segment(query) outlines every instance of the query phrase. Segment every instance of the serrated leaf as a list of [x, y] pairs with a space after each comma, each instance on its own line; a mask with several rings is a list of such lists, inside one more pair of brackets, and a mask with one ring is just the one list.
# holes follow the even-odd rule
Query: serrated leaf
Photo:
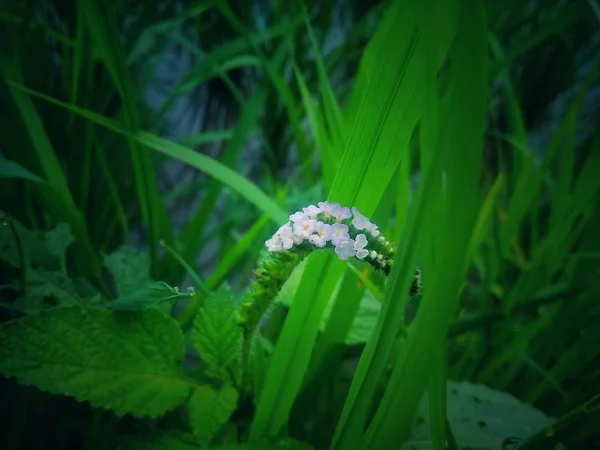
[[[471, 383], [449, 381], [447, 387], [448, 396], [447, 401], [447, 416], [451, 429], [460, 448], [477, 448], [489, 450], [503, 450], [503, 440], [508, 437], [527, 438], [546, 425], [550, 424], [553, 420], [529, 404], [523, 403], [509, 394]], [[427, 395], [422, 400], [417, 411], [416, 420], [409, 439], [401, 449], [410, 450], [414, 447], [420, 450], [428, 450], [433, 449], [430, 436], [428, 419], [429, 415]]]
[[64, 258], [65, 255], [68, 248], [74, 240], [69, 224], [62, 223], [59, 224], [52, 230], [45, 232], [43, 236], [44, 242], [49, 252], [54, 256], [60, 258]]
[[208, 445], [211, 439], [218, 430], [226, 423], [237, 406], [238, 394], [234, 388], [228, 385], [224, 385], [223, 388], [218, 390], [208, 385], [196, 387], [188, 403], [189, 415], [190, 423], [194, 434], [202, 445]]
[[19, 251], [17, 242], [11, 226], [8, 222], [10, 220], [21, 242], [23, 248], [25, 263], [28, 264], [29, 258], [29, 248], [35, 239], [36, 239], [34, 235], [17, 221], [9, 217], [5, 219], [1, 217], [0, 228], [0, 258], [11, 266], [16, 268], [20, 267], [21, 263], [19, 255]]
[[132, 313], [115, 313], [99, 307], [68, 306], [44, 310], [0, 325], [0, 371], [26, 385], [36, 385], [39, 389], [58, 395], [74, 396], [78, 401], [89, 401], [92, 405], [114, 411], [118, 415], [131, 414], [137, 417], [158, 417], [184, 402], [192, 385], [182, 377], [180, 365], [184, 355], [183, 337], [176, 321], [153, 309]]
[[215, 450], [285, 450], [283, 449], [292, 450], [311, 450], [314, 448], [306, 443], [295, 440], [289, 437], [274, 439], [266, 439], [260, 442], [224, 445], [216, 447], [211, 447]]
[[67, 250], [74, 239], [68, 224], [58, 224], [54, 229], [43, 232], [33, 232], [24, 227], [21, 223], [14, 219], [9, 218], [18, 236], [18, 242], [10, 226], [0, 226], [0, 258], [14, 267], [20, 267], [21, 263], [19, 256], [19, 242], [22, 249], [25, 266], [41, 266], [49, 270], [64, 270], [64, 262]]
[[118, 450], [197, 450], [201, 447], [193, 434], [173, 431], [168, 431], [159, 434], [155, 434], [147, 436], [133, 436], [125, 435], [121, 437], [121, 444]]
[[126, 296], [117, 299], [109, 303], [107, 307], [114, 310], [133, 311], [149, 308], [163, 303], [190, 296], [190, 294], [180, 293], [175, 289], [164, 282], [157, 282], [151, 285]]
[[231, 379], [230, 370], [236, 362], [241, 350], [242, 334], [241, 330], [236, 323], [235, 314], [237, 307], [237, 303], [228, 288], [224, 287], [207, 297], [195, 319], [193, 334], [193, 344], [206, 366], [208, 375], [221, 379]]
[[65, 273], [54, 271], [50, 271], [40, 268], [36, 270], [32, 269], [27, 269], [26, 274], [25, 291], [23, 296], [19, 298], [14, 302], [13, 306], [26, 313], [31, 313], [48, 307], [74, 305], [82, 303], [70, 278]]
[[105, 256], [104, 262], [104, 266], [109, 270], [115, 281], [119, 297], [129, 296], [137, 291], [154, 283], [150, 276], [150, 260], [149, 255], [133, 248], [128, 246], [123, 246], [114, 252]]

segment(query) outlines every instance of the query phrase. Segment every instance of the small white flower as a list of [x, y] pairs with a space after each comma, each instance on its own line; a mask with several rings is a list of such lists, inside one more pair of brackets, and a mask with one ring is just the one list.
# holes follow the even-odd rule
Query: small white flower
[[316, 219], [317, 215], [323, 211], [320, 208], [313, 205], [309, 205], [308, 207], [303, 208], [303, 211], [305, 215], [312, 219]]
[[381, 235], [381, 234], [376, 225], [372, 225], [372, 226], [368, 231], [375, 237], [384, 237], [379, 235]]
[[336, 208], [340, 208], [340, 207], [339, 203], [334, 202], [330, 202], [324, 201], [325, 202], [320, 202], [319, 201], [318, 206], [324, 214], [324, 218], [328, 219], [333, 216], [333, 212]]
[[346, 240], [335, 246], [335, 251], [338, 256], [340, 260], [346, 260], [356, 255], [356, 252], [353, 246], [354, 242], [351, 238], [350, 240]]
[[275, 235], [279, 237], [281, 241], [282, 248], [288, 250], [292, 247], [294, 243], [293, 236], [293, 231], [291, 226], [288, 223], [281, 226]]
[[354, 245], [355, 250], [358, 250], [363, 249], [367, 246], [368, 242], [366, 236], [366, 235], [361, 233], [356, 236], [356, 239]]
[[293, 230], [289, 223], [287, 223], [285, 224], [279, 228], [275, 234], [283, 237], [284, 236], [289, 236], [291, 235]]
[[297, 222], [305, 218], [306, 218], [306, 216], [303, 212], [299, 211], [289, 216], [289, 220], [290, 220], [293, 222]]
[[349, 232], [348, 234], [349, 229], [347, 225], [343, 224], [331, 224], [330, 234], [332, 243], [336, 246], [345, 241], [350, 239]]
[[372, 223], [355, 207], [352, 207], [353, 218], [352, 223], [358, 230], [368, 230], [371, 226], [372, 228]]
[[271, 252], [276, 252], [282, 250], [282, 243], [281, 239], [278, 235], [274, 235], [272, 238], [268, 239], [265, 243], [270, 253]]
[[377, 258], [378, 255], [376, 251], [375, 250], [371, 250], [369, 254], [369, 258], [373, 259]]
[[346, 207], [342, 207], [338, 205], [338, 206], [332, 208], [332, 215], [337, 221], [341, 221], [349, 218], [353, 216], [352, 215], [350, 209]]
[[303, 243], [304, 239], [301, 237], [297, 236], [294, 234], [293, 233], [292, 238], [293, 242], [298, 245]]
[[295, 235], [303, 239], [308, 239], [315, 229], [316, 221], [305, 217], [304, 219], [296, 222], [294, 224], [293, 230]]
[[360, 249], [356, 250], [356, 252], [355, 256], [359, 259], [361, 259], [361, 260], [365, 258], [369, 255], [369, 251], [368, 250], [363, 248], [364, 249]]
[[320, 248], [324, 247], [330, 238], [331, 229], [331, 225], [318, 221], [315, 226], [315, 233], [309, 237], [309, 241], [314, 245]]

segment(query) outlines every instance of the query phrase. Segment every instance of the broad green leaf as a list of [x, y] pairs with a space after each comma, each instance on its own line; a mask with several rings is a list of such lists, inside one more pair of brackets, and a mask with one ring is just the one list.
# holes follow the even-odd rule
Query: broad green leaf
[[74, 242], [74, 238], [71, 232], [68, 224], [60, 223], [54, 229], [44, 233], [43, 238], [46, 247], [51, 254], [57, 258], [64, 259], [66, 252], [70, 245]]
[[194, 435], [189, 433], [184, 433], [171, 430], [160, 433], [149, 435], [138, 436], [130, 435], [124, 435], [120, 437], [120, 442], [119, 449], [124, 450], [198, 450], [200, 446], [198, 441]]
[[221, 379], [229, 379], [233, 382], [237, 381], [237, 375], [235, 371], [235, 364], [241, 352], [242, 335], [241, 328], [237, 326], [235, 313], [237, 308], [237, 302], [227, 286], [223, 285], [219, 290], [206, 298], [195, 319], [192, 339], [195, 347], [206, 366], [208, 375]]
[[153, 281], [150, 276], [150, 259], [148, 254], [140, 251], [128, 246], [123, 246], [114, 252], [105, 256], [103, 264], [109, 270], [115, 281], [119, 297], [124, 297], [137, 292], [153, 284]]
[[75, 397], [79, 402], [88, 401], [93, 405], [114, 411], [118, 415], [131, 414], [136, 417], [158, 417], [183, 403], [188, 396], [192, 383], [183, 377], [180, 366], [184, 355], [183, 336], [176, 322], [153, 309], [132, 313], [116, 313], [97, 307], [67, 306], [46, 310], [4, 323], [0, 327], [0, 371], [26, 385], [34, 385], [42, 390], [55, 394]]
[[41, 178], [34, 174], [17, 163], [4, 157], [3, 155], [0, 155], [0, 178], [18, 178], [30, 181], [37, 183], [43, 184], [46, 182]]
[[125, 296], [118, 298], [106, 305], [109, 308], [115, 310], [127, 310], [132, 311], [149, 308], [160, 305], [164, 303], [173, 302], [179, 299], [189, 298], [193, 294], [189, 293], [183, 293], [163, 282], [157, 282], [145, 287], [143, 287], [136, 291]]
[[[16, 268], [20, 267], [23, 262], [27, 266], [30, 260], [29, 247], [33, 240], [33, 234], [19, 223], [10, 217], [6, 216], [0, 215], [0, 259]], [[22, 246], [23, 254], [20, 253], [19, 244]], [[21, 256], [25, 260], [21, 262]]]
[[[511, 395], [491, 389], [485, 386], [463, 382], [447, 381], [447, 410], [448, 420], [457, 442], [460, 448], [473, 448], [489, 450], [503, 450], [503, 441], [508, 437], [515, 437], [521, 439], [526, 439], [540, 429], [550, 424], [553, 420], [529, 404], [523, 403]], [[410, 436], [407, 442], [402, 446], [402, 450], [411, 450], [416, 447], [420, 450], [433, 450], [429, 428], [429, 409], [428, 398], [426, 394], [419, 404]]]
[[199, 386], [195, 388], [188, 402], [189, 418], [192, 429], [194, 434], [200, 443], [205, 446], [209, 444], [211, 439], [220, 428], [226, 423], [237, 406], [238, 394], [236, 390], [229, 385], [225, 385], [220, 389], [216, 389], [211, 386]]
[[42, 309], [55, 306], [61, 306], [81, 304], [82, 302], [71, 280], [66, 274], [55, 271], [49, 271], [43, 268], [33, 269], [26, 269], [25, 288], [23, 296], [19, 297], [13, 304], [13, 306], [24, 312], [29, 313]]
[[274, 439], [267, 439], [254, 443], [235, 444], [212, 447], [215, 450], [286, 450], [284, 449], [293, 450], [312, 450], [313, 447], [306, 443], [298, 441], [289, 437]]

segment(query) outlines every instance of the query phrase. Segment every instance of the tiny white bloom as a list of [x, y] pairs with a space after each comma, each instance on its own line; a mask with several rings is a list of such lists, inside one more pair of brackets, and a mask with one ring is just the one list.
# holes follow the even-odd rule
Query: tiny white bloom
[[278, 230], [275, 234], [280, 236], [283, 237], [291, 236], [293, 230], [289, 223], [286, 223], [278, 229]]
[[293, 236], [294, 235], [290, 235], [290, 236], [281, 237], [282, 247], [282, 248], [287, 250], [291, 249], [294, 243]]
[[373, 259], [377, 258], [378, 255], [376, 251], [375, 250], [371, 250], [369, 254], [369, 258]]
[[374, 237], [384, 237], [379, 235], [381, 235], [381, 234], [379, 230], [378, 231], [377, 226], [375, 226], [369, 230]]
[[276, 252], [282, 250], [282, 243], [280, 238], [278, 235], [274, 235], [272, 238], [268, 239], [265, 243], [270, 253], [271, 252]]
[[303, 239], [308, 239], [315, 229], [316, 221], [305, 217], [304, 219], [296, 222], [294, 224], [293, 230], [295, 235]]
[[368, 230], [372, 225], [370, 221], [355, 207], [352, 207], [353, 218], [352, 223], [358, 230]]
[[306, 216], [303, 212], [299, 211], [289, 216], [289, 220], [290, 220], [293, 222], [297, 222], [305, 218], [306, 218]]
[[340, 208], [339, 204], [340, 203], [323, 201], [318, 203], [318, 206], [324, 214], [324, 217], [327, 219], [333, 216], [333, 212], [336, 208]]
[[356, 236], [356, 239], [354, 245], [355, 250], [359, 250], [363, 249], [367, 246], [368, 242], [366, 236], [366, 235], [361, 233]]
[[309, 205], [303, 209], [304, 214], [312, 219], [316, 219], [317, 215], [322, 212], [320, 208], [313, 205]]
[[330, 235], [331, 233], [331, 225], [318, 221], [315, 226], [315, 233], [309, 237], [309, 241], [316, 246], [320, 248], [324, 247], [327, 241], [331, 239]]
[[361, 249], [356, 250], [356, 255], [355, 255], [358, 259], [362, 259], [361, 260], [365, 258], [369, 255], [369, 251], [366, 249], [363, 248]]
[[348, 231], [349, 229], [347, 225], [343, 224], [331, 224], [330, 234], [332, 243], [337, 246], [339, 244], [350, 239]]
[[346, 207], [342, 207], [338, 205], [337, 207], [332, 208], [332, 215], [336, 220], [341, 221], [349, 218], [353, 216], [352, 215], [350, 209]]
[[311, 243], [317, 247], [321, 248], [325, 247], [326, 243], [326, 240], [317, 234], [314, 234], [309, 237], [309, 242]]
[[353, 247], [354, 242], [351, 238], [350, 240], [346, 240], [342, 242], [338, 245], [336, 245], [335, 250], [340, 260], [346, 260], [356, 255], [356, 252]]

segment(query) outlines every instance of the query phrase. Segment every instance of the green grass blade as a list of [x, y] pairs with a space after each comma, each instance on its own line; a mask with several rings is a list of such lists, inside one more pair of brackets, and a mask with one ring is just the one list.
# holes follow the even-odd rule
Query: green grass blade
[[[362, 355], [333, 439], [332, 449], [361, 448], [362, 434], [377, 386], [397, 336], [403, 327], [403, 314], [415, 265], [422, 224], [426, 223], [425, 200], [432, 195], [432, 177], [440, 171], [441, 158], [431, 158], [431, 163], [425, 167], [417, 195], [409, 213], [395, 261], [388, 282], [382, 312], [376, 327]], [[409, 150], [408, 143], [421, 108], [421, 104], [415, 104], [414, 91], [421, 85], [423, 78], [421, 59], [418, 52], [422, 51], [416, 42], [418, 17], [415, 10], [398, 1], [392, 6], [371, 43], [373, 55], [369, 56], [369, 47], [361, 65], [361, 70], [384, 72], [397, 65], [405, 71], [403, 88], [398, 95], [396, 114], [401, 115], [391, 127], [400, 128], [397, 124], [404, 123], [407, 127], [400, 141], [389, 135], [383, 142], [394, 143], [394, 149], [400, 162]], [[432, 70], [438, 70], [453, 37], [453, 26], [440, 28], [445, 31], [438, 43], [438, 52], [431, 54], [433, 61]], [[371, 110], [364, 105], [371, 104], [372, 95], [367, 92], [362, 95], [362, 103], [354, 126], [360, 130], [362, 121], [369, 118], [360, 119], [362, 109], [367, 115]], [[393, 57], [388, 55], [390, 41], [397, 42], [409, 42], [410, 46], [404, 55], [396, 50]], [[394, 75], [389, 74], [381, 79], [373, 79], [370, 85], [382, 85], [381, 80], [394, 80]], [[387, 95], [378, 102], [385, 104]], [[379, 163], [389, 164], [384, 158]], [[366, 187], [363, 191], [366, 196], [369, 191]]]
[[[207, 187], [200, 207], [187, 223], [182, 231], [181, 240], [185, 245], [182, 253], [185, 260], [191, 261], [195, 258], [205, 241], [205, 229], [209, 219], [213, 213], [223, 185], [213, 178]], [[258, 89], [242, 108], [240, 119], [231, 138], [221, 153], [220, 162], [229, 167], [234, 168], [239, 162], [239, 158], [250, 131], [256, 127], [258, 119], [265, 97], [265, 89]]]
[[16, 111], [20, 116], [32, 146], [34, 157], [42, 171], [41, 175], [46, 180], [46, 184], [41, 186], [35, 191], [41, 202], [45, 204], [56, 222], [63, 221], [68, 222], [75, 237], [74, 248], [74, 257], [78, 267], [83, 275], [98, 277], [100, 273], [100, 259], [90, 240], [84, 216], [77, 208], [68, 186], [67, 180], [50, 139], [46, 132], [41, 118], [38, 113], [34, 104], [28, 93], [15, 87], [14, 82], [21, 83], [21, 76], [19, 68], [11, 61], [0, 55], [0, 70], [16, 107]]
[[[485, 110], [487, 93], [487, 49], [485, 43], [486, 30], [483, 4], [475, 0], [460, 3], [456, 39], [449, 54], [450, 64], [447, 72], [449, 89], [444, 102], [440, 103], [440, 133], [436, 145], [439, 156], [444, 162], [444, 197], [442, 208], [443, 225], [437, 222], [426, 227], [425, 235], [436, 243], [436, 254], [423, 269], [428, 275], [428, 280], [416, 319], [409, 329], [379, 408], [365, 435], [367, 448], [384, 448], [407, 437], [413, 421], [413, 415], [433, 368], [431, 357], [441, 342], [458, 302], [458, 293], [464, 277], [464, 264], [468, 254], [469, 243], [479, 207], [479, 181], [483, 152], [483, 141]], [[468, 122], [469, 128], [460, 126]]]
[[189, 165], [217, 179], [256, 206], [278, 224], [285, 222], [289, 216], [275, 201], [257, 186], [237, 172], [211, 158], [196, 152], [191, 149], [144, 131], [134, 132], [129, 131], [126, 126], [121, 123], [81, 107], [69, 104], [27, 88], [21, 84], [13, 82], [9, 84], [23, 91], [54, 104], [73, 111], [82, 116], [116, 133], [127, 136], [135, 140], [141, 145]]
[[320, 320], [332, 292], [338, 281], [337, 271], [327, 271], [329, 265], [343, 266], [344, 265], [328, 252], [312, 254], [313, 264], [307, 264], [302, 276], [300, 284], [310, 286], [309, 290], [298, 289], [290, 308], [289, 314], [274, 351], [265, 380], [263, 390], [257, 405], [250, 432], [249, 441], [254, 442], [266, 436], [277, 436], [286, 422], [294, 399], [301, 386], [305, 371], [308, 365], [316, 337], [319, 330]]
[[[78, 3], [83, 10], [92, 38], [96, 45], [97, 50], [119, 93], [122, 102], [126, 127], [133, 132], [138, 131], [141, 126], [141, 121], [136, 103], [131, 75], [128, 68], [126, 56], [122, 46], [112, 6], [97, 0], [92, 0]], [[129, 143], [134, 170], [134, 178], [142, 215], [150, 236], [149, 243], [151, 256], [153, 263], [157, 264], [158, 241], [164, 239], [168, 242], [173, 242], [174, 235], [164, 203], [158, 191], [154, 166], [150, 154], [142, 150], [136, 140], [130, 138]]]

